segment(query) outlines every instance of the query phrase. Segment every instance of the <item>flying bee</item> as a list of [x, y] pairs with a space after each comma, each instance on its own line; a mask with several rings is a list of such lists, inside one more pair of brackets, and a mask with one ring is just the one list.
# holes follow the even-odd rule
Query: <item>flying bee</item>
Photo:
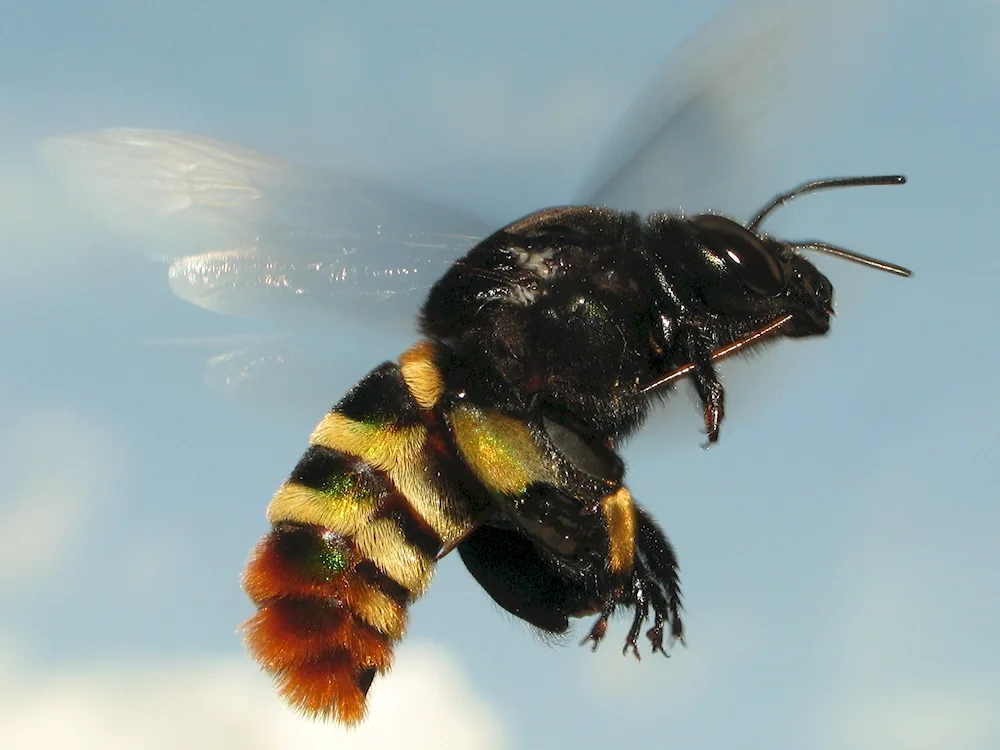
[[599, 644], [616, 609], [633, 610], [624, 650], [639, 656], [638, 635], [652, 612], [652, 625], [646, 634], [654, 653], [683, 635], [677, 558], [665, 534], [624, 485], [624, 465], [615, 447], [645, 421], [650, 405], [681, 372], [692, 379], [702, 402], [708, 442], [717, 441], [724, 412], [724, 393], [713, 360], [775, 337], [803, 338], [828, 332], [834, 287], [799, 251], [812, 248], [902, 275], [908, 270], [822, 242], [783, 242], [758, 231], [768, 212], [799, 195], [822, 188], [903, 183], [902, 176], [819, 180], [778, 196], [746, 226], [723, 216], [638, 215], [595, 206], [570, 206], [539, 211], [508, 225], [478, 244], [434, 285], [420, 313], [421, 342], [368, 374], [318, 423], [305, 454], [267, 508], [272, 529], [255, 551], [244, 575], [244, 587], [259, 611], [244, 625], [249, 652], [275, 677], [286, 700], [303, 711], [354, 723], [364, 717], [367, 692], [375, 676], [391, 668], [393, 647], [404, 635], [407, 607], [427, 590], [437, 560], [453, 548], [495, 603], [544, 632], [565, 633], [571, 618], [598, 616], [585, 641]]
[[[395, 645], [405, 634], [408, 606], [427, 590], [437, 562], [454, 549], [487, 593], [502, 607], [543, 632], [565, 633], [572, 618], [595, 617], [584, 643], [600, 644], [612, 613], [632, 610], [624, 651], [638, 655], [642, 628], [654, 653], [684, 637], [676, 556], [663, 531], [626, 489], [619, 446], [679, 377], [690, 377], [701, 399], [708, 442], [717, 441], [726, 408], [716, 360], [777, 338], [821, 336], [829, 326], [833, 286], [799, 251], [823, 250], [904, 275], [906, 270], [822, 243], [781, 242], [759, 231], [772, 209], [803, 193], [826, 187], [900, 183], [901, 177], [825, 180], [782, 194], [745, 225], [718, 215], [633, 214], [591, 204], [536, 212], [501, 229], [340, 171], [302, 167], [226, 143], [188, 134], [120, 129], [54, 139], [47, 144], [57, 163], [83, 182], [87, 202], [155, 256], [171, 258], [170, 284], [179, 297], [223, 313], [281, 315], [311, 309], [368, 321], [419, 321], [422, 339], [397, 359], [370, 372], [319, 422], [306, 452], [268, 507], [271, 529], [251, 556], [243, 582], [258, 611], [243, 627], [250, 650], [294, 707], [351, 724], [363, 718], [372, 680], [390, 669]], [[693, 41], [700, 64], [667, 67], [666, 91], [647, 93], [630, 137], [614, 145], [615, 157], [581, 202], [651, 210], [650, 201], [672, 201], [686, 209], [731, 205], [724, 189], [736, 182], [740, 201], [764, 176], [747, 151], [774, 73], [801, 59], [823, 21], [822, 7], [783, 5], [776, 25], [741, 40]], [[257, 385], [267, 364], [292, 358], [236, 350], [211, 359], [210, 368], [226, 386]], [[335, 362], [301, 368], [325, 387], [343, 365], [342, 349]], [[296, 378], [283, 380], [282, 393], [307, 390]]]

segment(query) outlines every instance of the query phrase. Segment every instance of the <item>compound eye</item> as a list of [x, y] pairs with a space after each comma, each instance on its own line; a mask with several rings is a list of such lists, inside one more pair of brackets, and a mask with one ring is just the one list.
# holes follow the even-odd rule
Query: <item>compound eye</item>
[[729, 273], [743, 282], [749, 290], [761, 296], [770, 297], [780, 294], [785, 288], [783, 269], [772, 253], [767, 250], [760, 238], [741, 225], [723, 216], [706, 214], [689, 218], [690, 223], [700, 235], [705, 248]]

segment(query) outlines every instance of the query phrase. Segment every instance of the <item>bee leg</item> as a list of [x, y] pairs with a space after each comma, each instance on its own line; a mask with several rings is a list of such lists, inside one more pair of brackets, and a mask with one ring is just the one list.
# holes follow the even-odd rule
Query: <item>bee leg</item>
[[[550, 557], [543, 556], [532, 540], [519, 531], [483, 524], [458, 545], [459, 555], [471, 574], [496, 603], [517, 617], [546, 632], [563, 634], [569, 627], [568, 613], [573, 608], [569, 600], [581, 592], [560, 568], [554, 567]], [[592, 605], [587, 613], [595, 611]]]
[[655, 586], [651, 586], [652, 582], [647, 570], [643, 567], [641, 571], [638, 566], [634, 573], [632, 598], [635, 614], [624, 645], [622, 651], [623, 655], [627, 655], [630, 648], [636, 659], [641, 660], [637, 644], [639, 634], [643, 623], [649, 618], [650, 599], [648, 595]]
[[687, 326], [685, 330], [684, 343], [688, 354], [694, 367], [691, 377], [704, 408], [704, 421], [707, 437], [706, 447], [718, 441], [721, 423], [724, 417], [724, 389], [719, 379], [712, 359], [714, 344], [705, 338], [703, 331], [707, 328], [704, 324]]
[[650, 602], [654, 615], [654, 625], [647, 631], [646, 635], [651, 644], [653, 654], [658, 651], [669, 658], [669, 654], [663, 647], [664, 625], [667, 620], [668, 604], [659, 586], [654, 585], [649, 588], [648, 593]]
[[661, 529], [644, 509], [636, 504], [636, 518], [637, 526], [636, 541], [638, 554], [636, 564], [636, 575], [646, 577], [645, 591], [654, 613], [654, 625], [647, 633], [654, 651], [666, 652], [663, 647], [664, 627], [669, 623], [671, 641], [684, 641], [683, 623], [680, 616], [681, 600], [677, 558], [672, 546]]
[[694, 381], [695, 387], [704, 408], [704, 421], [707, 438], [706, 448], [719, 440], [720, 426], [725, 414], [724, 403], [724, 389], [713, 367], [707, 362], [704, 368], [699, 362], [692, 377]]
[[711, 391], [708, 399], [705, 403], [704, 414], [704, 422], [706, 427], [707, 441], [705, 447], [718, 441], [721, 422], [724, 416], [724, 391], [721, 384], [716, 383], [715, 388]]
[[615, 607], [614, 602], [606, 605], [599, 618], [592, 627], [588, 635], [581, 641], [580, 645], [585, 645], [588, 641], [592, 642], [591, 651], [596, 651], [598, 646], [605, 636], [607, 631], [608, 623], [610, 617], [613, 612]]
[[668, 599], [663, 591], [674, 583], [660, 581], [641, 556], [636, 563], [633, 586], [633, 596], [636, 613], [623, 652], [624, 654], [631, 647], [638, 660], [639, 656], [637, 645], [638, 635], [642, 625], [649, 617], [649, 609], [653, 611], [654, 625], [645, 633], [651, 644], [653, 653], [660, 652], [669, 658], [669, 654], [664, 647], [664, 635], [665, 625], [669, 622], [671, 626], [671, 640], [683, 639], [682, 628], [678, 614], [679, 604], [675, 598]]

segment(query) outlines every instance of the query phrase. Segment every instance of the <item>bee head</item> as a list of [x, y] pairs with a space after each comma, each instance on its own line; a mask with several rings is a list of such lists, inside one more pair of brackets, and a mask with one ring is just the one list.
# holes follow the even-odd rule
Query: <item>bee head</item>
[[698, 290], [710, 309], [760, 318], [789, 318], [780, 328], [782, 336], [799, 337], [824, 334], [828, 329], [833, 311], [833, 287], [829, 280], [799, 252], [810, 250], [830, 254], [856, 263], [902, 276], [910, 276], [911, 272], [903, 267], [824, 242], [814, 241], [781, 241], [761, 232], [759, 228], [769, 214], [799, 196], [829, 188], [905, 184], [905, 178], [899, 175], [824, 179], [803, 184], [773, 198], [746, 226], [724, 216], [702, 214], [683, 220], [684, 227], [708, 273], [703, 274], [704, 282]]
[[[654, 263], [662, 268], [657, 276], [661, 305], [682, 308], [691, 302], [670, 281], [684, 278], [687, 293], [704, 304], [705, 311], [694, 313], [713, 317], [717, 335], [711, 361], [719, 361], [775, 336], [802, 337], [826, 334], [833, 314], [833, 284], [799, 251], [818, 251], [901, 276], [911, 276], [909, 269], [821, 241], [780, 241], [760, 231], [759, 227], [771, 211], [804, 194], [830, 188], [905, 184], [904, 176], [886, 176], [834, 178], [805, 183], [772, 199], [746, 226], [724, 216], [705, 214], [682, 218], [654, 214], [649, 221], [659, 238], [653, 245]], [[641, 389], [644, 394], [658, 391], [693, 371], [697, 364], [690, 362], [677, 367]], [[675, 244], [678, 230], [684, 235], [683, 250], [678, 258]]]
[[743, 313], [755, 317], [776, 317], [780, 314], [792, 314], [792, 319], [781, 329], [784, 336], [801, 337], [826, 333], [833, 310], [833, 287], [829, 280], [813, 265], [796, 253], [791, 245], [757, 233], [725, 216], [705, 214], [685, 219], [684, 226], [708, 272], [699, 276], [698, 292], [712, 310]]

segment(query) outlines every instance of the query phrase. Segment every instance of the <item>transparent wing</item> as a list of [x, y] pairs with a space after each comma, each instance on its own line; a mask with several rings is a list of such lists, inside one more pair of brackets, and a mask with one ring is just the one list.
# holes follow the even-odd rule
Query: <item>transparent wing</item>
[[485, 224], [457, 210], [444, 208], [364, 178], [338, 171], [298, 166], [268, 155], [198, 135], [153, 130], [113, 129], [55, 137], [41, 144], [42, 154], [92, 211], [146, 254], [170, 260], [169, 281], [174, 293], [189, 302], [214, 311], [236, 315], [293, 318], [332, 311], [371, 323], [411, 322], [428, 287], [457, 258], [489, 230]]
[[[638, 212], [679, 211], [688, 215], [709, 211], [747, 220], [777, 193], [809, 179], [826, 176], [802, 172], [804, 167], [830, 138], [839, 117], [850, 116], [852, 95], [863, 75], [868, 54], [878, 48], [879, 32], [890, 18], [894, 0], [751, 0], [735, 4], [687, 41], [656, 74], [613, 133], [578, 197], [579, 202], [601, 204]], [[733, 359], [721, 365], [726, 387], [729, 422], [737, 422], [768, 403], [793, 379], [805, 359], [800, 349], [782, 346], [766, 353], [766, 362]], [[690, 442], [692, 431], [700, 428], [700, 408], [692, 408], [693, 388], [689, 399], [675, 397], [658, 411], [657, 428]]]
[[[46, 159], [92, 209], [145, 253], [170, 260], [170, 286], [183, 299], [218, 312], [295, 320], [298, 339], [272, 338], [214, 355], [209, 361], [208, 381], [260, 403], [275, 404], [291, 396], [311, 406], [330, 401], [332, 384], [309, 373], [330, 373], [344, 363], [321, 361], [338, 346], [325, 330], [326, 349], [319, 348], [302, 323], [308, 315], [338, 312], [349, 320], [409, 327], [426, 291], [451, 263], [492, 228], [462, 212], [431, 204], [355, 175], [297, 165], [234, 145], [196, 135], [160, 131], [117, 129], [58, 137], [42, 144]], [[822, 126], [833, 123], [828, 113], [841, 106], [846, 82], [888, 2], [757, 0], [737, 4], [687, 43], [652, 82], [614, 135], [578, 200], [640, 211], [716, 209], [734, 216], [748, 216], [776, 191], [807, 178], [797, 166], [801, 152], [822, 139]], [[794, 130], [796, 146], [782, 136]]]
[[611, 138], [577, 199], [581, 202], [601, 204], [644, 213], [677, 209], [689, 214], [711, 210], [747, 219], [775, 193], [818, 175], [801, 174], [801, 156], [821, 143], [846, 105], [854, 82], [892, 1], [756, 0], [735, 4], [684, 44], [647, 86]]

